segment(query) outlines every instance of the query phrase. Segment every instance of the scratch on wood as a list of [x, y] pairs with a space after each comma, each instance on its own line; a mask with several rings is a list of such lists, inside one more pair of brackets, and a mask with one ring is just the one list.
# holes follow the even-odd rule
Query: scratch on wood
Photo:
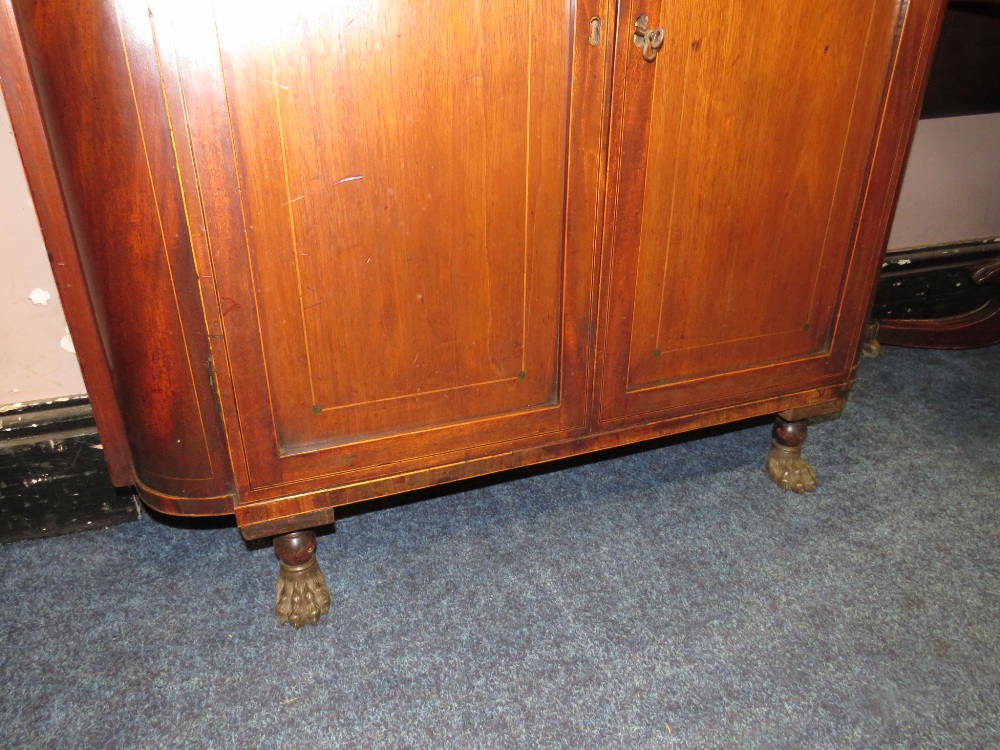
[[301, 195], [297, 197], [290, 200], [285, 204], [286, 206], [304, 199], [305, 195]]
[[276, 81], [262, 78], [263, 79], [258, 79], [263, 82], [268, 83], [277, 87], [285, 90], [289, 90], [291, 86], [281, 84]]
[[341, 179], [334, 183], [334, 185], [338, 185], [344, 183], [363, 179], [363, 175], [356, 175], [354, 176], [349, 176]]
[[221, 300], [222, 302], [227, 304], [227, 306], [222, 312], [222, 316], [224, 317], [230, 313], [241, 307], [240, 303], [231, 298], [226, 297], [222, 297]]

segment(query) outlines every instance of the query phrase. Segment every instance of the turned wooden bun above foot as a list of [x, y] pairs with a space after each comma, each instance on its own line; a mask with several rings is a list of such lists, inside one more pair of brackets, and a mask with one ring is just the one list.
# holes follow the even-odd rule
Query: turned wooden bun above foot
[[315, 557], [316, 541], [315, 533], [311, 531], [301, 531], [274, 537], [274, 549], [281, 562], [276, 587], [276, 613], [280, 621], [291, 625], [297, 629], [307, 624], [316, 624], [322, 615], [329, 611], [331, 601], [324, 576]]

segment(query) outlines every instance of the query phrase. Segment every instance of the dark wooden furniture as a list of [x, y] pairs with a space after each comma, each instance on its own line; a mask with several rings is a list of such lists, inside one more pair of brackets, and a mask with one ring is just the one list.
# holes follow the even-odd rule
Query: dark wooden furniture
[[4, 0], [0, 73], [115, 479], [136, 485], [147, 505], [170, 514], [234, 514], [246, 538], [280, 535], [279, 615], [299, 626], [330, 606], [306, 529], [333, 521], [336, 506], [658, 436], [765, 414], [780, 414], [768, 467], [778, 484], [801, 492], [815, 487], [815, 476], [799, 455], [807, 418], [840, 409], [852, 381], [864, 322], [944, 3], [937, 0], [679, 0], [511, 0], [435, 0], [260, 4], [166, 0]]
[[1000, 246], [992, 241], [959, 244], [887, 254], [876, 292], [872, 316], [877, 321], [874, 333], [878, 343], [921, 348], [958, 349], [991, 346], [1000, 341]]
[[921, 111], [921, 119], [972, 115], [1000, 112], [1000, 76], [996, 75], [1000, 67], [1000, 0], [949, 0], [928, 78], [927, 88]]

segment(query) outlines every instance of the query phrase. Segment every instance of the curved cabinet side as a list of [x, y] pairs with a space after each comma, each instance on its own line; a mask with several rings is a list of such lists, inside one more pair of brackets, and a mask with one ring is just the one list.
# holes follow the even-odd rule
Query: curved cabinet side
[[[211, 382], [211, 360], [200, 295], [153, 41], [149, 26], [119, 16], [114, 4], [70, 1], [16, 2], [14, 7], [81, 264], [110, 369], [134, 465], [138, 489], [149, 505], [161, 511], [184, 515], [231, 513], [233, 488], [232, 470], [221, 420]], [[70, 62], [65, 55], [66, 48], [75, 51]]]
[[108, 366], [62, 199], [62, 193], [52, 160], [40, 112], [35, 98], [34, 89], [10, 3], [5, 0], [0, 3], [0, 73], [0, 86], [5, 99], [56, 284], [101, 439], [104, 457], [113, 483], [121, 487], [133, 485], [135, 480], [131, 457]]

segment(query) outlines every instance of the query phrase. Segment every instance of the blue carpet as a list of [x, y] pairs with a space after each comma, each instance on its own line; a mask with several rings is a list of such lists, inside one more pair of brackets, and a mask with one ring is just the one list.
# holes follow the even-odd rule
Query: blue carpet
[[779, 493], [761, 471], [770, 431], [764, 423], [673, 440], [437, 493], [425, 500], [345, 517], [319, 546], [334, 605], [319, 626], [296, 631], [279, 625], [272, 614], [276, 561], [269, 546], [245, 546], [235, 528], [186, 528], [149, 518], [113, 529], [0, 547], [0, 680], [0, 746], [14, 748], [743, 748], [1000, 748], [1000, 346], [988, 350], [949, 353], [885, 348], [881, 359], [865, 362], [845, 414], [812, 427], [805, 451], [820, 475], [820, 491], [807, 496]]

